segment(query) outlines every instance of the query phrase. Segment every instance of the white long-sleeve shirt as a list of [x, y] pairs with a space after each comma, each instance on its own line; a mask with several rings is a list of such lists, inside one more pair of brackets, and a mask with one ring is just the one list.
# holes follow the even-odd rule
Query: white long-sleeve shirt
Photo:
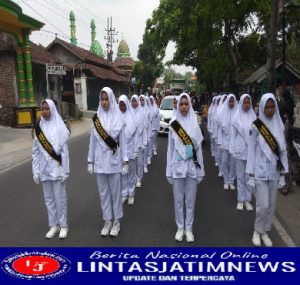
[[40, 181], [55, 180], [59, 180], [63, 177], [68, 177], [70, 172], [69, 163], [69, 155], [67, 143], [64, 144], [59, 154], [61, 155], [62, 159], [62, 163], [61, 165], [47, 153], [46, 150], [41, 150], [42, 147], [36, 137], [35, 137], [33, 141], [32, 154], [32, 169], [33, 175], [39, 175]]
[[172, 136], [172, 130], [170, 130], [168, 139], [167, 162], [166, 171], [166, 175], [167, 177], [178, 178], [184, 178], [189, 177], [193, 178], [204, 177], [205, 175], [203, 159], [202, 147], [200, 144], [196, 151], [198, 163], [200, 164], [201, 168], [197, 167], [193, 161], [192, 159], [178, 161], [177, 158], [179, 155], [176, 149], [175, 150], [175, 145], [174, 140]]
[[121, 173], [123, 166], [123, 162], [128, 161], [129, 157], [128, 156], [128, 150], [126, 142], [125, 134], [124, 129], [120, 132], [119, 136], [115, 140], [120, 144], [117, 150], [113, 155], [113, 151], [109, 148], [103, 148], [98, 141], [98, 139], [95, 134], [94, 129], [92, 129], [90, 139], [88, 155], [88, 163], [92, 163], [94, 166], [94, 173], [104, 174]]
[[155, 131], [159, 131], [160, 127], [160, 119], [159, 112], [158, 109], [154, 116], [152, 120], [152, 132]]
[[232, 125], [231, 129], [230, 142], [229, 152], [233, 155], [234, 158], [242, 160], [247, 160], [248, 154], [248, 147], [247, 143], [244, 138], [242, 134]]
[[[277, 162], [275, 154], [270, 161], [264, 153], [260, 146], [259, 139], [259, 133], [252, 127], [248, 148], [248, 155], [246, 167], [246, 173], [250, 174], [254, 174], [256, 180], [279, 180], [280, 173], [277, 168]], [[285, 150], [280, 153], [280, 158], [282, 163], [284, 167], [283, 173], [288, 173], [288, 166], [287, 151]]]

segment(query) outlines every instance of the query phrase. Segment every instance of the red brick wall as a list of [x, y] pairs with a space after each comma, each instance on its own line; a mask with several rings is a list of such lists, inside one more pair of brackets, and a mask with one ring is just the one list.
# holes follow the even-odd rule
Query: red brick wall
[[[14, 53], [2, 51], [0, 54], [0, 124], [5, 125], [13, 125], [14, 121], [14, 113], [13, 109], [16, 105], [16, 94], [17, 90], [16, 79], [17, 77], [15, 63], [15, 58], [13, 54]], [[2, 109], [1, 107], [2, 104]]]

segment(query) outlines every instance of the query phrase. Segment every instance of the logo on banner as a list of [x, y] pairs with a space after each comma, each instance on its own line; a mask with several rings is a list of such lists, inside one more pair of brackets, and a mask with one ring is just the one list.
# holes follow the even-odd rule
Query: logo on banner
[[5, 258], [1, 263], [1, 267], [4, 272], [14, 277], [24, 279], [30, 279], [28, 280], [37, 279], [42, 280], [46, 279], [50, 279], [59, 277], [63, 275], [69, 271], [71, 267], [70, 261], [66, 258], [60, 255], [54, 253], [42, 252], [24, 252], [22, 253], [17, 253]]

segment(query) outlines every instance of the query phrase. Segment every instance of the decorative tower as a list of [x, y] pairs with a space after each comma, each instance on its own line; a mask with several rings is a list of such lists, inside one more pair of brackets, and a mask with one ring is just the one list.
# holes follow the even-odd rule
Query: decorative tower
[[75, 17], [73, 10], [72, 12], [71, 10], [69, 18], [71, 23], [70, 27], [71, 29], [71, 44], [76, 45], [77, 45], [76, 32]]
[[91, 43], [90, 52], [91, 52], [100, 57], [103, 57], [103, 50], [100, 44], [96, 39], [96, 27], [94, 19], [91, 20], [91, 26], [90, 24], [91, 30]]
[[90, 24], [91, 30], [91, 42], [93, 43], [96, 38], [96, 27], [94, 19], [91, 20], [91, 26]]
[[114, 62], [114, 65], [119, 68], [123, 70], [129, 74], [131, 74], [133, 68], [134, 62], [134, 60], [130, 57], [130, 53], [128, 45], [124, 39], [122, 37], [122, 39], [119, 44], [118, 48], [117, 57]]
[[129, 47], [128, 46], [125, 40], [123, 38], [120, 42], [119, 46], [118, 47], [118, 51], [117, 56], [120, 57], [130, 57]]

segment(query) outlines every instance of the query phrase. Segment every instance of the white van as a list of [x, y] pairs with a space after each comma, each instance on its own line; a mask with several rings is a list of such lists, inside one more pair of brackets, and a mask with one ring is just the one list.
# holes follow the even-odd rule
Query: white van
[[169, 131], [169, 123], [173, 115], [173, 101], [176, 96], [172, 95], [166, 95], [162, 100], [159, 108], [160, 118], [160, 128], [159, 133], [162, 134], [167, 134]]

